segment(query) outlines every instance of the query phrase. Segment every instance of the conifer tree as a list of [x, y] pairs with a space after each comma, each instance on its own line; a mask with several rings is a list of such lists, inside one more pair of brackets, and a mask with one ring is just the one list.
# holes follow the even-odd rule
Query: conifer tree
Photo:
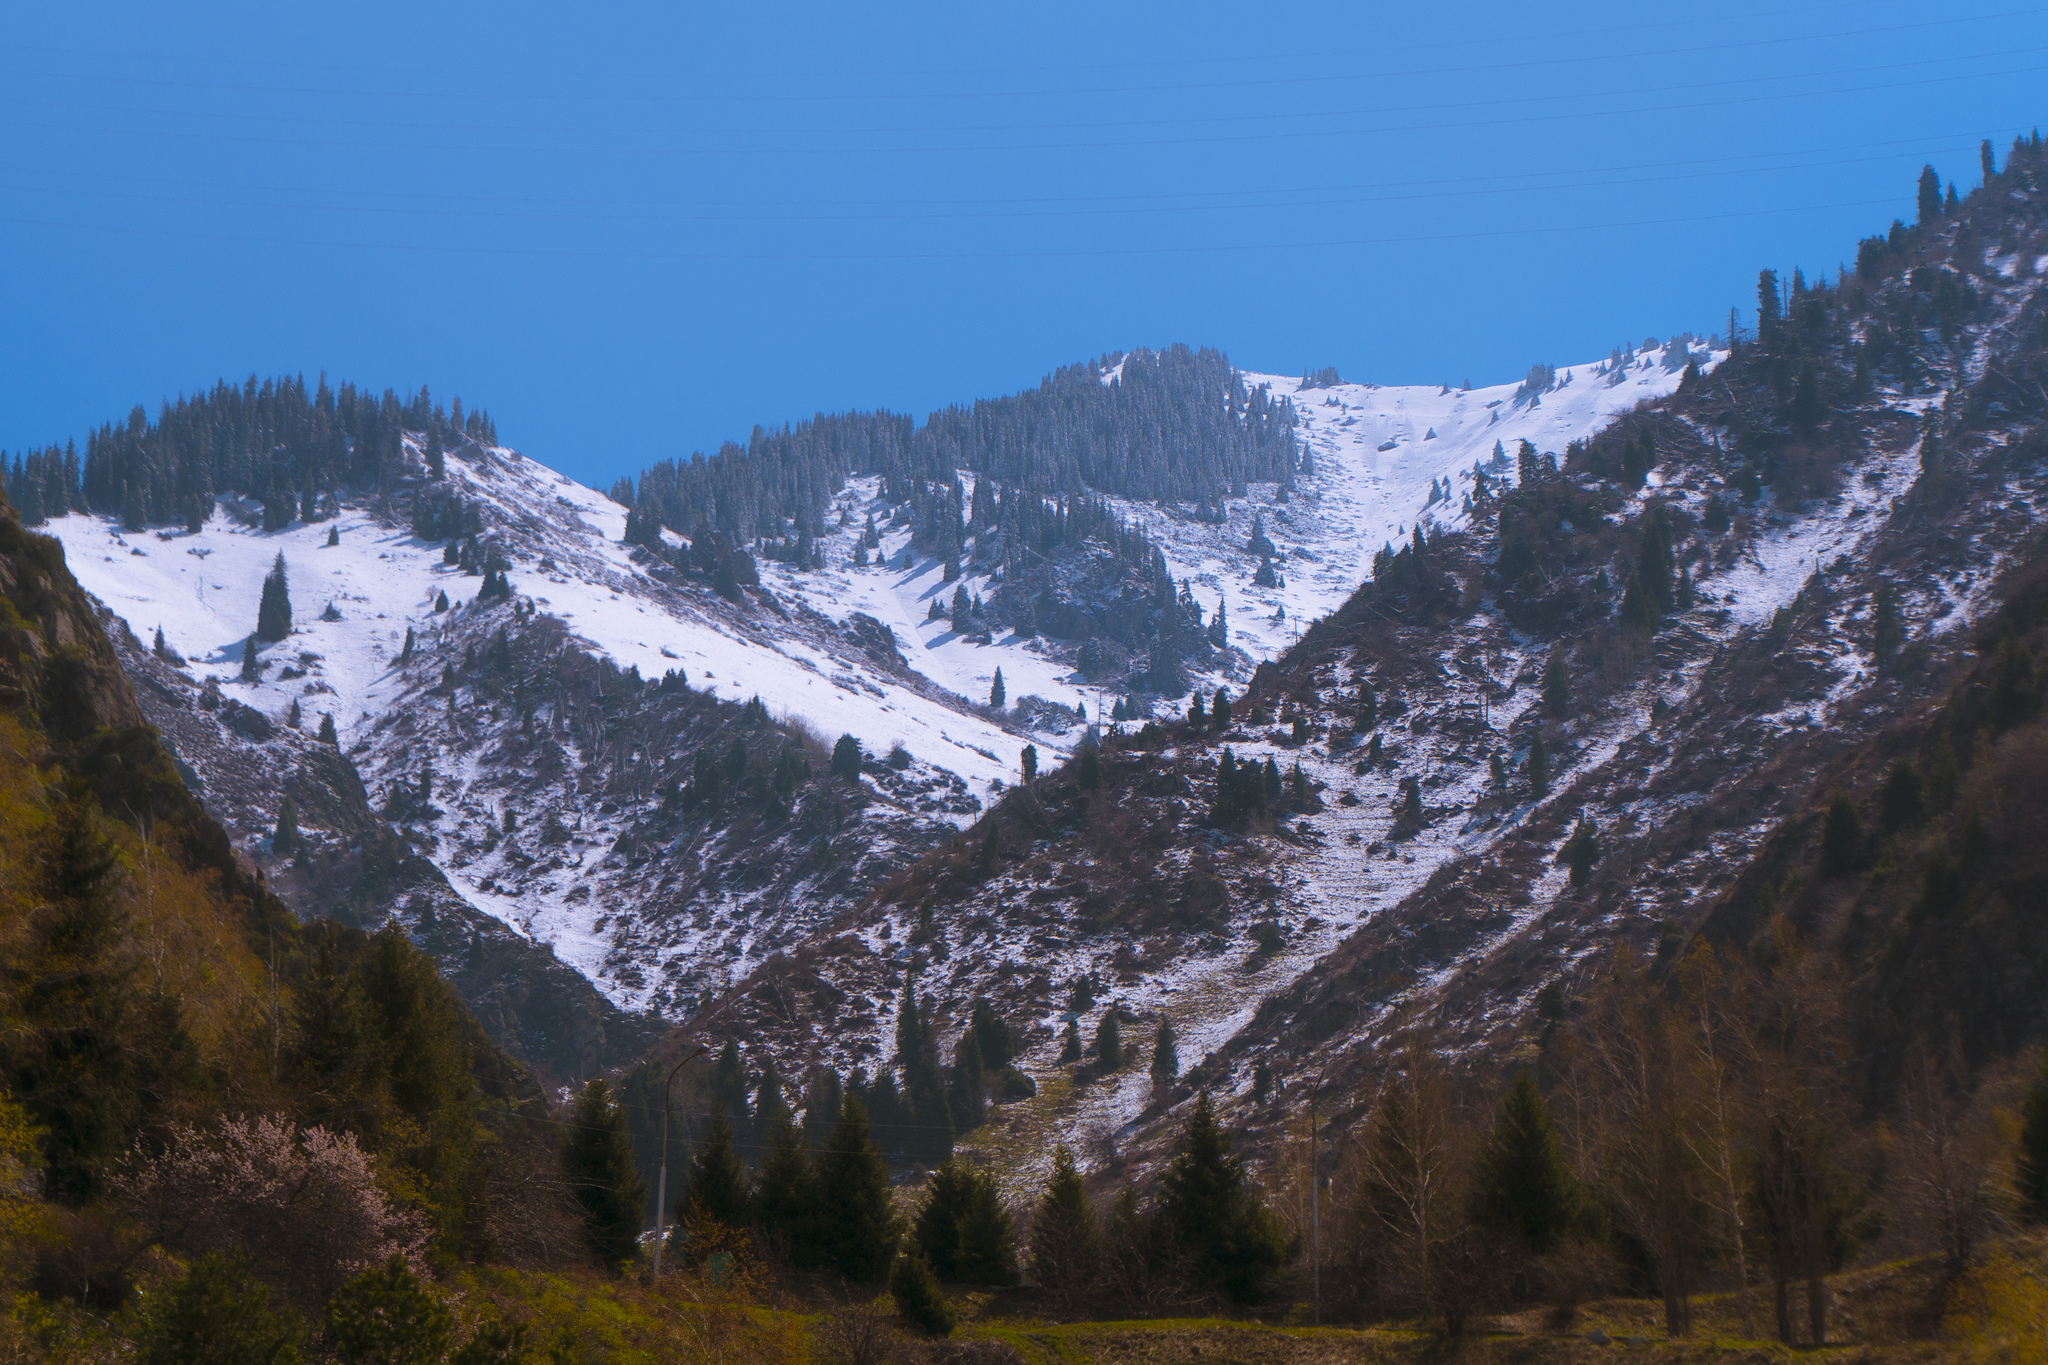
[[1287, 1260], [1290, 1251], [1283, 1231], [1249, 1186], [1242, 1162], [1230, 1154], [1229, 1141], [1216, 1122], [1207, 1090], [1202, 1092], [1184, 1130], [1178, 1151], [1161, 1184], [1160, 1219], [1193, 1260], [1197, 1274], [1242, 1304], [1262, 1299], [1269, 1275]]
[[895, 1255], [898, 1234], [891, 1210], [888, 1166], [872, 1139], [865, 1107], [857, 1096], [849, 1095], [842, 1101], [839, 1117], [820, 1154], [818, 1192], [821, 1262], [857, 1284], [879, 1284]]
[[754, 1222], [767, 1237], [775, 1240], [796, 1265], [814, 1265], [816, 1254], [813, 1213], [817, 1197], [815, 1173], [802, 1135], [785, 1112], [767, 1135], [768, 1145], [753, 1192]]
[[989, 1071], [998, 1071], [1011, 1063], [1015, 1055], [1015, 1041], [1011, 1028], [996, 1012], [987, 997], [977, 997], [973, 1004], [969, 1031], [975, 1041], [983, 1067]]
[[262, 665], [259, 658], [255, 636], [245, 637], [243, 656], [240, 673], [242, 682], [253, 683], [261, 679], [262, 673]]
[[688, 1237], [688, 1224], [708, 1219], [731, 1229], [747, 1225], [751, 1194], [747, 1174], [735, 1152], [733, 1124], [722, 1106], [715, 1106], [706, 1125], [705, 1137], [691, 1158], [684, 1189], [676, 1207], [675, 1237], [680, 1241]]
[[299, 1365], [305, 1333], [301, 1319], [287, 1308], [272, 1308], [270, 1290], [250, 1275], [243, 1261], [212, 1253], [195, 1261], [183, 1277], [154, 1292], [134, 1340], [140, 1365], [177, 1365], [201, 1361], [221, 1365]]
[[1122, 1063], [1122, 1052], [1118, 1011], [1113, 1007], [1105, 1011], [1096, 1036], [1095, 1051], [1100, 1064], [1105, 1070], [1112, 1071], [1119, 1069]]
[[1226, 689], [1218, 688], [1211, 711], [1211, 720], [1212, 728], [1218, 731], [1228, 730], [1232, 722], [1232, 702]]
[[1058, 1063], [1065, 1065], [1079, 1061], [1083, 1054], [1082, 1042], [1077, 1019], [1069, 1018], [1062, 1034], [1062, 1045]]
[[1540, 727], [1532, 731], [1526, 765], [1532, 793], [1536, 798], [1548, 794], [1550, 782], [1549, 762]]
[[1008, 1283], [1013, 1276], [1010, 1269], [1012, 1228], [1008, 1212], [1003, 1207], [993, 1173], [948, 1160], [934, 1174], [912, 1229], [912, 1242], [942, 1282], [984, 1284]]
[[1202, 693], [1198, 689], [1190, 699], [1187, 715], [1188, 724], [1197, 729], [1206, 729], [1208, 717]]
[[1037, 774], [1038, 764], [1038, 756], [1035, 746], [1027, 744], [1023, 749], [1020, 756], [1020, 763], [1023, 780], [1027, 785], [1033, 782]]
[[990, 693], [989, 704], [991, 708], [1001, 710], [1006, 704], [1006, 691], [1001, 669], [999, 666], [995, 671]]
[[425, 455], [425, 460], [429, 479], [438, 481], [445, 477], [445, 454], [438, 430], [429, 431]]
[[1853, 799], [1845, 789], [1837, 788], [1833, 794], [1824, 823], [1822, 838], [1822, 875], [1832, 877], [1846, 875], [1856, 870], [1862, 862], [1863, 834], [1858, 813]]
[[596, 1261], [612, 1269], [630, 1262], [636, 1254], [646, 1196], [645, 1185], [636, 1168], [630, 1135], [622, 1111], [615, 1105], [605, 1078], [597, 1077], [588, 1082], [580, 1093], [563, 1147], [562, 1164], [567, 1183], [582, 1212], [587, 1239]]
[[1101, 1256], [1095, 1211], [1071, 1152], [1062, 1145], [1056, 1149], [1052, 1173], [1034, 1211], [1029, 1238], [1030, 1271], [1034, 1282], [1070, 1305], [1085, 1296], [1094, 1284]]
[[1602, 858], [1604, 851], [1596, 827], [1582, 814], [1572, 833], [1559, 852], [1558, 862], [1568, 868], [1572, 887], [1582, 887], [1589, 880], [1592, 869]]
[[803, 1129], [806, 1143], [814, 1151], [821, 1150], [838, 1121], [845, 1089], [838, 1073], [830, 1068], [820, 1068], [814, 1074], [805, 1098]]
[[1177, 1050], [1177, 1036], [1170, 1020], [1163, 1020], [1157, 1033], [1151, 1060], [1150, 1073], [1153, 1077], [1168, 1080], [1174, 1079], [1179, 1075], [1180, 1066]]
[[714, 1063], [710, 1080], [710, 1091], [717, 1108], [725, 1115], [735, 1132], [747, 1124], [750, 1114], [747, 1099], [747, 1084], [745, 1068], [736, 1040], [728, 1037]]
[[317, 736], [319, 741], [334, 747], [338, 748], [339, 744], [337, 728], [332, 713], [323, 713]]
[[1419, 778], [1408, 776], [1401, 780], [1403, 796], [1400, 818], [1401, 824], [1415, 829], [1425, 823], [1426, 814], [1421, 798]]
[[1472, 1214], [1476, 1224], [1497, 1234], [1512, 1236], [1533, 1253], [1545, 1253], [1581, 1222], [1581, 1197], [1565, 1156], [1559, 1132], [1532, 1074], [1521, 1070], [1501, 1102], [1477, 1153], [1474, 1170]]
[[288, 793], [281, 803], [272, 841], [272, 851], [279, 856], [289, 855], [297, 846], [299, 839], [296, 820], [296, 805]]
[[255, 638], [267, 643], [281, 640], [290, 634], [292, 627], [292, 613], [288, 590], [287, 569], [283, 554], [279, 552], [271, 569], [263, 581]]
[[454, 1316], [412, 1273], [403, 1257], [395, 1253], [382, 1265], [367, 1269], [346, 1283], [327, 1306], [328, 1334], [340, 1358], [349, 1365], [430, 1365], [443, 1359], [450, 1340]]
[[890, 1272], [889, 1285], [898, 1313], [911, 1327], [929, 1336], [942, 1337], [950, 1334], [955, 1324], [955, 1318], [943, 1295], [932, 1269], [921, 1255], [911, 1252], [899, 1256]]
[[1084, 739], [1075, 762], [1076, 779], [1077, 785], [1082, 791], [1093, 791], [1101, 786], [1101, 765], [1098, 747], [1091, 741]]
[[1918, 183], [1918, 219], [1920, 226], [1927, 227], [1942, 218], [1942, 201], [1940, 180], [1932, 165], [1923, 166]]
[[295, 697], [288, 706], [286, 716], [286, 723], [288, 727], [296, 730], [302, 728], [303, 713], [299, 699]]
[[830, 773], [849, 781], [858, 781], [864, 757], [860, 742], [849, 733], [842, 735], [835, 745], [830, 763]]
[[400, 663], [411, 662], [417, 645], [413, 628], [408, 624], [399, 658]]

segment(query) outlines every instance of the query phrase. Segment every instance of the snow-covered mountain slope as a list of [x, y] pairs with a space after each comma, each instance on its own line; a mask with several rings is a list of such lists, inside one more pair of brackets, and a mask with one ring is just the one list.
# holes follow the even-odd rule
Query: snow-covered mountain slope
[[[876, 754], [899, 744], [978, 785], [1012, 771], [1016, 745], [1000, 726], [877, 667], [858, 642], [818, 620], [783, 615], [764, 603], [738, 609], [716, 597], [663, 583], [618, 542], [626, 512], [604, 496], [508, 449], [471, 446], [449, 458], [447, 490], [478, 506], [511, 560], [514, 589], [606, 657], [651, 679], [681, 668], [695, 687], [740, 703], [758, 695], [773, 713], [799, 715], [829, 737], [851, 732]], [[295, 696], [316, 712], [332, 711], [347, 744], [403, 692], [391, 669], [409, 627], [425, 637], [447, 629], [479, 585], [388, 513], [370, 506], [352, 506], [339, 519], [264, 533], [219, 510], [200, 532], [127, 533], [113, 520], [75, 514], [49, 523], [87, 588], [148, 640], [156, 629], [201, 672], [228, 681], [237, 677], [262, 578], [281, 553], [291, 575], [295, 616], [292, 637], [263, 651], [273, 671], [244, 698], [259, 709], [280, 713]], [[453, 617], [434, 611], [435, 595], [445, 591], [456, 605]], [[329, 603], [339, 619], [321, 619]]]
[[[395, 507], [372, 500], [344, 504], [336, 519], [262, 532], [253, 506], [222, 505], [199, 531], [127, 532], [114, 520], [76, 514], [50, 523], [81, 583], [145, 643], [159, 631], [195, 681], [277, 721], [297, 702], [308, 732], [329, 714], [377, 803], [431, 767], [441, 805], [422, 848], [471, 907], [552, 948], [623, 1006], [678, 1011], [805, 939], [891, 868], [970, 819], [1014, 777], [1026, 741], [1054, 763], [1109, 699], [1074, 671], [1074, 643], [1002, 634], [983, 645], [930, 613], [959, 587], [983, 596], [997, 585], [976, 573], [949, 584], [937, 561], [912, 554], [908, 529], [888, 529], [872, 564], [855, 566], [855, 548], [869, 512], [882, 507], [878, 478], [854, 478], [836, 498], [816, 571], [762, 560], [763, 591], [733, 604], [624, 543], [625, 508], [522, 454], [473, 443], [451, 453], [438, 492], [474, 506], [506, 556], [520, 602], [562, 623], [573, 647], [651, 680], [679, 669], [694, 689], [736, 703], [759, 697], [773, 715], [797, 720], [827, 742], [851, 732], [871, 755], [908, 754], [910, 768], [872, 767], [866, 845], [873, 866], [822, 895], [817, 868], [736, 887], [719, 882], [717, 849], [696, 849], [692, 875], [670, 878], [658, 909], [634, 893], [648, 858], [623, 854], [667, 772], [642, 791], [592, 801], [565, 782], [548, 791], [503, 769], [475, 724], [440, 717], [439, 670], [459, 662], [497, 627], [474, 602], [479, 580], [444, 560], [443, 546], [417, 537]], [[1142, 502], [1120, 502], [1202, 600], [1227, 603], [1234, 651], [1210, 681], [1237, 683], [1358, 587], [1374, 550], [1418, 521], [1453, 526], [1475, 473], [1524, 438], [1555, 452], [1678, 382], [1683, 342], [1556, 372], [1552, 385], [1445, 390], [1249, 377], [1297, 400], [1314, 465], [1284, 502], [1276, 485], [1255, 485], [1211, 524]], [[561, 819], [571, 841], [559, 876], [515, 869], [489, 829], [507, 811]], [[296, 609], [292, 636], [261, 649], [262, 677], [245, 682], [241, 665], [263, 575], [283, 556]], [[1269, 589], [1252, 583], [1262, 557], [1247, 549], [1256, 522], [1276, 544], [1281, 581]], [[1033, 695], [1058, 705], [1001, 716], [982, 705], [999, 667], [1012, 705]], [[260, 849], [276, 811], [226, 812], [244, 845]], [[411, 668], [397, 666], [409, 631], [418, 641]], [[482, 729], [502, 732], [515, 718], [493, 713]]]
[[[1689, 357], [1708, 370], [1727, 354], [1689, 337], [1596, 362], [1560, 368], [1544, 384], [1507, 384], [1478, 389], [1339, 383], [1306, 386], [1300, 377], [1246, 373], [1246, 384], [1294, 401], [1301, 439], [1314, 464], [1285, 498], [1276, 484], [1255, 484], [1223, 508], [1224, 521], [1204, 523], [1180, 508], [1115, 497], [1110, 503], [1161, 548], [1173, 577], [1189, 582], [1205, 610], [1227, 608], [1232, 655], [1205, 683], [1240, 683], [1258, 663], [1277, 656], [1313, 621], [1336, 609], [1370, 574], [1371, 557], [1388, 541], [1400, 541], [1419, 522], [1438, 530], [1463, 525], [1462, 504], [1479, 469], [1512, 480], [1513, 454], [1522, 439], [1553, 455], [1605, 428], [1615, 417], [1676, 389]], [[886, 531], [876, 561], [862, 568], [853, 563], [864, 512], [879, 504], [879, 479], [854, 479], [837, 501], [849, 518], [821, 543], [829, 568], [817, 573], [764, 562], [761, 572], [779, 595], [841, 622], [862, 611], [888, 624], [903, 643], [910, 667], [959, 695], [984, 700], [1000, 667], [1009, 701], [1033, 694], [1091, 714], [1114, 699], [1114, 688], [1091, 684], [1074, 669], [1075, 642], [1025, 637], [1006, 631], [981, 644], [928, 615], [935, 597], [943, 610], [957, 587], [986, 598], [998, 584], [970, 567], [958, 583], [946, 582], [936, 559], [905, 560], [910, 531]], [[1279, 583], [1265, 588], [1253, 582], [1263, 557], [1249, 549], [1256, 524], [1275, 545]]]
[[[1588, 370], [1563, 371], [1538, 406], [1442, 391], [1288, 389], [1304, 416], [1319, 468], [1287, 505], [1231, 506], [1228, 532], [1132, 509], [1197, 583], [1232, 591], [1254, 560], [1241, 550], [1252, 513], [1289, 555], [1287, 591], [1348, 593], [1358, 563], [1420, 515], [1432, 522], [1430, 569], [1403, 566], [1309, 632], [1239, 703], [1231, 731], [1109, 745], [1101, 801], [1062, 780], [1012, 798], [945, 859], [935, 859], [830, 950], [758, 975], [795, 1009], [748, 1020], [770, 1043], [870, 1065], [887, 1057], [879, 1029], [819, 1037], [802, 1023], [839, 998], [886, 1028], [888, 995], [914, 969], [937, 1018], [956, 1028], [980, 994], [1021, 1022], [1039, 1098], [1008, 1108], [975, 1141], [997, 1149], [1023, 1184], [1056, 1139], [1098, 1133], [1105, 1148], [1164, 1136], [1189, 1088], [1159, 1086], [1137, 1066], [1095, 1077], [1059, 1061], [1075, 981], [1097, 983], [1084, 1037], [1108, 1007], [1124, 1014], [1127, 1054], [1165, 1020], [1240, 1125], [1263, 1122], [1249, 1094], [1255, 1065], [1302, 1082], [1325, 1070], [1359, 1079], [1394, 1008], [1436, 1011], [1448, 1041], [1510, 1049], [1526, 1038], [1537, 992], [1620, 940], [1646, 953], [1687, 932], [1839, 753], [1936, 687], [2037, 530], [2048, 467], [2023, 413], [2039, 411], [2044, 326], [2032, 260], [1982, 226], [1917, 258], [1954, 262], [1875, 274], [1801, 301], [1801, 335], [1746, 349], [1737, 370], [1679, 391], [1679, 370], [1638, 359], [1612, 388]], [[1500, 580], [1505, 529], [1491, 508], [1465, 512], [1474, 460], [1514, 484], [1517, 439], [1554, 451], [1634, 406], [1629, 375], [1657, 402], [1517, 506], [1517, 535], [1543, 538], [1543, 571]], [[1317, 794], [1262, 834], [1214, 828], [1208, 813], [1223, 748], [1301, 775]], [[1652, 628], [1620, 619], [1624, 593], [1657, 525], [1667, 534], [1679, 603]], [[1557, 855], [1583, 815], [1608, 855], [1586, 887], [1573, 886]], [[1318, 609], [1249, 594], [1230, 597], [1233, 631]], [[1913, 326], [1913, 354], [1891, 378], [1874, 374], [1864, 342]], [[1366, 533], [1340, 562], [1311, 514], [1337, 507]], [[1880, 671], [1879, 600], [1892, 602], [1914, 645]], [[1402, 705], [1370, 735], [1353, 723], [1365, 684]], [[1540, 679], [1554, 656], [1566, 660], [1570, 698], [1560, 709], [1539, 705]], [[1523, 767], [1539, 729], [1549, 749], [1550, 785], [1534, 791]], [[1937, 291], [1968, 302], [1938, 331], [1924, 310]], [[1004, 852], [993, 869], [961, 874], [965, 851], [984, 842]], [[1650, 470], [1627, 476], [1625, 453], [1648, 441]], [[1801, 365], [1810, 407], [1791, 406]], [[1408, 598], [1404, 574], [1437, 585]], [[1306, 733], [1274, 724], [1292, 710]], [[1402, 815], [1410, 782], [1421, 811]]]

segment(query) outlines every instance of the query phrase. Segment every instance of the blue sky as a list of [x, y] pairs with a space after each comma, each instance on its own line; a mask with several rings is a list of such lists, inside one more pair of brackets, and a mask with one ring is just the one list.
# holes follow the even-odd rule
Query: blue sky
[[1490, 383], [1677, 330], [1720, 331], [1763, 265], [1833, 271], [1862, 235], [1912, 213], [1913, 181], [1923, 161], [1966, 188], [1977, 183], [1977, 143], [2047, 122], [2048, 8], [1990, 0], [1657, 7], [1592, 0], [1576, 5], [589, 5], [15, 5], [0, 20], [0, 450], [55, 441], [220, 376], [315, 372], [483, 403], [508, 441], [591, 482], [820, 410], [881, 406], [909, 412], [1014, 390], [1073, 359], [1176, 340], [1221, 347], [1247, 369], [1336, 366], [1349, 379]]

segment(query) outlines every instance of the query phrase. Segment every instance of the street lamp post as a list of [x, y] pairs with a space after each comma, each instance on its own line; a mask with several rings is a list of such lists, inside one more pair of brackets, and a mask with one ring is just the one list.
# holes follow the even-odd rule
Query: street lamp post
[[669, 1099], [670, 1087], [676, 1075], [690, 1062], [708, 1053], [708, 1045], [699, 1045], [695, 1050], [680, 1060], [669, 1072], [664, 1085], [661, 1133], [661, 1157], [657, 1188], [657, 1234], [654, 1255], [654, 1277], [658, 1283], [665, 1237], [666, 1187], [668, 1144]]

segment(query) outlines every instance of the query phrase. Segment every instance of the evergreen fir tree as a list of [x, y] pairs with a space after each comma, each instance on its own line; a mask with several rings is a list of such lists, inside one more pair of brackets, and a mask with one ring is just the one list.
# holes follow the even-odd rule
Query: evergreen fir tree
[[295, 697], [288, 706], [286, 716], [286, 723], [289, 728], [296, 729], [302, 728], [302, 710], [299, 699]]
[[1625, 629], [1647, 633], [1656, 631], [1660, 617], [1652, 596], [1644, 584], [1639, 571], [1632, 571], [1629, 575], [1620, 612], [1620, 623]]
[[292, 613], [288, 590], [287, 569], [283, 554], [279, 552], [271, 569], [263, 581], [255, 638], [267, 643], [282, 640], [290, 634], [292, 627]]
[[562, 1166], [571, 1192], [581, 1210], [587, 1237], [594, 1257], [600, 1264], [615, 1268], [631, 1262], [637, 1251], [646, 1194], [644, 1183], [637, 1170], [630, 1135], [622, 1111], [614, 1104], [607, 1082], [599, 1076], [586, 1084], [579, 1096], [563, 1147]]
[[1198, 689], [1190, 700], [1187, 715], [1189, 725], [1199, 730], [1207, 727], [1208, 717], [1202, 693]]
[[401, 663], [411, 662], [417, 645], [413, 628], [408, 624], [406, 631], [402, 648], [399, 657]]
[[785, 1112], [767, 1135], [767, 1155], [763, 1158], [753, 1193], [754, 1222], [764, 1234], [778, 1244], [795, 1265], [815, 1265], [816, 1252], [813, 1213], [817, 1197], [815, 1174], [802, 1135]]
[[891, 1209], [890, 1183], [887, 1165], [871, 1137], [866, 1110], [859, 1098], [849, 1095], [842, 1101], [839, 1117], [820, 1154], [818, 1204], [821, 1262], [857, 1284], [879, 1284], [894, 1257], [898, 1236]]
[[1419, 828], [1426, 822], [1426, 814], [1421, 797], [1419, 779], [1411, 776], [1402, 779], [1403, 801], [1400, 814], [1400, 823], [1411, 829]]
[[1122, 1057], [1119, 1016], [1115, 1007], [1105, 1011], [1097, 1032], [1095, 1051], [1101, 1066], [1108, 1071], [1115, 1071], [1121, 1067]]
[[805, 1142], [814, 1151], [821, 1150], [838, 1121], [845, 1089], [837, 1072], [829, 1068], [821, 1068], [814, 1074], [810, 1088], [806, 1095], [803, 1127]]
[[1006, 691], [1001, 669], [999, 666], [995, 671], [990, 693], [989, 704], [991, 708], [999, 710], [1006, 706]]
[[425, 455], [425, 461], [429, 479], [437, 481], [445, 477], [445, 454], [439, 432], [435, 430], [428, 433]]
[[259, 681], [262, 674], [262, 665], [258, 655], [255, 636], [245, 637], [243, 656], [240, 672], [241, 682], [252, 683]]
[[299, 840], [296, 818], [296, 806], [291, 796], [287, 794], [281, 803], [272, 841], [272, 851], [279, 856], [287, 856], [297, 847]]
[[1038, 764], [1038, 756], [1035, 746], [1027, 744], [1020, 753], [1020, 768], [1024, 782], [1028, 785], [1034, 781], [1037, 774]]
[[975, 1040], [983, 1068], [991, 1074], [1009, 1065], [1015, 1056], [1015, 1042], [1011, 1028], [997, 1013], [987, 997], [977, 997], [973, 1004], [969, 1031]]
[[835, 745], [830, 763], [830, 773], [849, 781], [858, 781], [864, 756], [859, 740], [850, 734], [843, 734]]
[[1549, 792], [1550, 773], [1547, 749], [1544, 743], [1540, 727], [1532, 730], [1526, 766], [1533, 796], [1541, 797]]
[[889, 1277], [890, 1290], [899, 1315], [912, 1327], [929, 1336], [942, 1337], [950, 1334], [955, 1324], [955, 1319], [931, 1268], [920, 1254], [908, 1253], [897, 1258]]
[[1226, 689], [1218, 688], [1211, 710], [1211, 720], [1212, 728], [1218, 731], [1228, 730], [1232, 723], [1232, 702]]
[[367, 1269], [346, 1283], [327, 1307], [328, 1335], [340, 1358], [351, 1365], [430, 1365], [443, 1359], [450, 1340], [454, 1316], [412, 1273], [403, 1257], [395, 1253], [383, 1265]]
[[1558, 855], [1558, 862], [1569, 869], [1570, 882], [1573, 887], [1581, 887], [1589, 880], [1592, 869], [1602, 858], [1604, 850], [1596, 828], [1583, 814]]
[[332, 713], [324, 713], [318, 731], [317, 739], [321, 742], [337, 748], [339, 747], [338, 733]]
[[287, 1308], [272, 1308], [270, 1289], [250, 1276], [244, 1262], [214, 1253], [196, 1260], [183, 1277], [156, 1291], [141, 1319], [135, 1342], [139, 1365], [183, 1365], [187, 1362], [205, 1362], [209, 1365], [299, 1365], [305, 1333], [301, 1319]]
[[1557, 1127], [1531, 1073], [1520, 1071], [1501, 1102], [1481, 1145], [1474, 1164], [1472, 1212], [1475, 1223], [1493, 1233], [1516, 1238], [1526, 1249], [1539, 1254], [1550, 1250], [1581, 1221], [1581, 1197], [1565, 1156]]
[[1160, 1218], [1194, 1260], [1197, 1273], [1240, 1304], [1261, 1300], [1271, 1273], [1288, 1260], [1289, 1250], [1283, 1231], [1249, 1186], [1242, 1162], [1231, 1155], [1228, 1140], [1216, 1122], [1207, 1090], [1202, 1092], [1184, 1130], [1178, 1151], [1161, 1184]]
[[745, 1068], [736, 1041], [728, 1037], [714, 1063], [710, 1080], [710, 1092], [718, 1110], [724, 1114], [735, 1132], [742, 1129], [750, 1118], [747, 1096], [748, 1089]]
[[1075, 762], [1076, 782], [1081, 791], [1092, 791], [1100, 788], [1102, 776], [1099, 749], [1090, 739], [1084, 739]]
[[1847, 791], [1837, 788], [1832, 796], [1823, 827], [1822, 842], [1822, 875], [1831, 877], [1846, 875], [1856, 870], [1862, 862], [1863, 833], [1855, 803]]
[[722, 1106], [717, 1106], [706, 1124], [705, 1137], [691, 1157], [683, 1192], [677, 1202], [675, 1236], [680, 1242], [687, 1239], [689, 1223], [710, 1220], [729, 1228], [744, 1227], [748, 1221], [751, 1194], [747, 1174], [735, 1152], [733, 1124]]
[[1052, 1173], [1034, 1211], [1029, 1236], [1029, 1255], [1032, 1278], [1038, 1285], [1070, 1302], [1083, 1296], [1094, 1285], [1100, 1262], [1100, 1248], [1096, 1217], [1083, 1180], [1067, 1147], [1057, 1147]]
[[1180, 1068], [1177, 1050], [1177, 1036], [1170, 1020], [1162, 1020], [1156, 1038], [1151, 1060], [1150, 1073], [1154, 1078], [1172, 1080], [1178, 1076]]
[[325, 544], [329, 547], [339, 547], [339, 541], [338, 526], [330, 527], [329, 535]]
[[1077, 1019], [1069, 1019], [1062, 1034], [1062, 1045], [1058, 1060], [1060, 1065], [1065, 1065], [1080, 1061], [1084, 1052]]
[[1009, 1215], [1003, 1207], [993, 1173], [948, 1160], [933, 1174], [911, 1232], [913, 1244], [942, 1282], [1001, 1285], [1010, 1281], [1011, 1229]]
[[1925, 227], [1937, 222], [1943, 215], [1940, 178], [1932, 166], [1928, 165], [1923, 167], [1918, 183], [1918, 218], [1920, 226]]

